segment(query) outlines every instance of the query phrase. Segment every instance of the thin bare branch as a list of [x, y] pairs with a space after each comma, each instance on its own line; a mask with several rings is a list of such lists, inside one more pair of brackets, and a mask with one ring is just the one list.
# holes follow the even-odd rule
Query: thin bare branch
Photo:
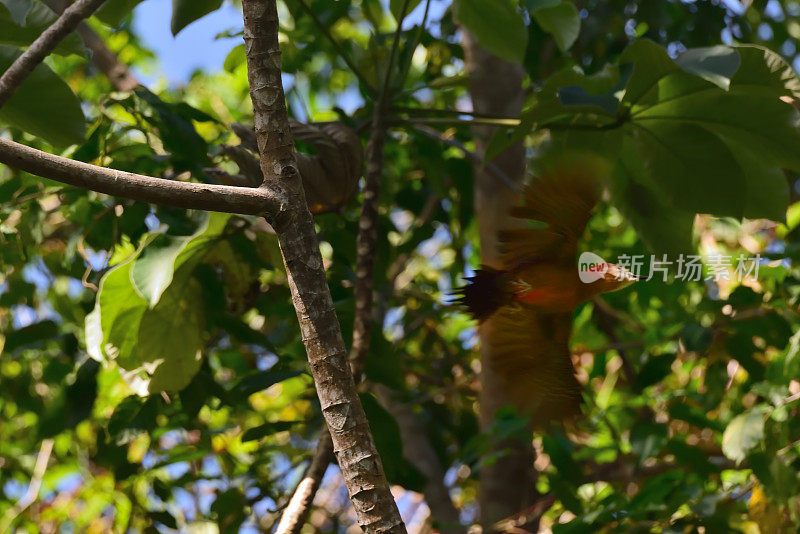
[[298, 533], [304, 524], [314, 498], [329, 464], [334, 459], [332, 442], [327, 428], [321, 435], [314, 455], [302, 479], [282, 515], [274, 534], [293, 534]]
[[44, 475], [45, 475], [52, 451], [54, 443], [52, 439], [44, 439], [41, 444], [29, 485], [25, 493], [14, 506], [5, 513], [3, 518], [0, 522], [0, 532], [9, 532], [14, 520], [36, 501], [38, 497]]
[[19, 56], [7, 70], [0, 77], [0, 108], [4, 105], [28, 76], [56, 47], [66, 36], [72, 32], [81, 21], [91, 15], [105, 0], [78, 0], [64, 11], [58, 19], [37, 38], [23, 54]]
[[251, 188], [175, 181], [110, 169], [72, 160], [37, 150], [4, 138], [0, 138], [0, 163], [35, 175], [78, 187], [128, 199], [181, 208], [259, 215], [278, 210], [279, 201], [269, 190], [262, 188]]

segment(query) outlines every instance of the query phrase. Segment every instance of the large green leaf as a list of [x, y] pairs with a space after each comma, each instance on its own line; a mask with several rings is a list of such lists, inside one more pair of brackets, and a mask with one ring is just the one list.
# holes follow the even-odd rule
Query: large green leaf
[[136, 259], [131, 269], [130, 278], [137, 293], [146, 300], [151, 308], [157, 305], [161, 296], [173, 280], [174, 273], [181, 267], [188, 263], [193, 263], [200, 258], [202, 254], [210, 248], [214, 239], [220, 235], [230, 217], [230, 214], [212, 213], [206, 217], [201, 225], [195, 233], [189, 236], [178, 236], [160, 235], [147, 246], [140, 257]]
[[[480, 44], [492, 53], [509, 61], [521, 62], [524, 58], [528, 37], [528, 33], [523, 18], [517, 7], [516, 3], [511, 0], [455, 0], [454, 4], [457, 18], [475, 37]], [[502, 79], [497, 81], [502, 84]]]
[[206, 15], [220, 8], [223, 0], [173, 0], [173, 7], [171, 23], [171, 30], [173, 35], [177, 35], [180, 31], [193, 22]]
[[[39, 64], [10, 99], [0, 110], [0, 122], [15, 126], [27, 132], [42, 138], [56, 146], [63, 147], [82, 142], [85, 134], [85, 118], [78, 99], [67, 85], [46, 64]], [[0, 44], [0, 71], [5, 72], [21, 53], [18, 49]]]
[[[41, 2], [36, 2], [31, 5], [22, 22], [18, 22], [14, 12], [9, 11], [8, 6], [0, 5], [0, 44], [4, 44], [25, 47], [29, 45], [36, 39], [59, 17]], [[81, 54], [85, 51], [80, 38], [76, 33], [71, 33], [59, 43], [54, 52], [62, 55], [73, 54]]]
[[147, 244], [133, 254], [128, 260], [109, 271], [102, 279], [94, 311], [86, 318], [86, 341], [89, 355], [101, 361], [115, 361], [126, 379], [136, 392], [142, 395], [163, 391], [177, 391], [188, 385], [201, 366], [201, 352], [203, 348], [202, 329], [205, 319], [203, 293], [192, 273], [206, 251], [210, 250], [227, 222], [229, 214], [207, 214], [198, 231], [189, 237], [167, 239], [165, 243], [159, 243], [160, 236], [144, 239]]
[[[624, 152], [623, 158], [618, 158], [619, 149], [609, 150], [606, 157], [617, 165], [611, 177], [612, 198], [650, 247], [659, 251], [686, 251], [685, 245], [691, 241], [691, 220], [695, 213], [783, 220], [789, 199], [788, 186], [781, 169], [800, 171], [800, 113], [779, 97], [796, 95], [800, 85], [787, 64], [774, 54], [756, 47], [719, 47], [691, 49], [673, 61], [662, 47], [644, 39], [629, 46], [621, 56], [621, 66], [587, 77], [574, 67], [554, 74], [537, 94], [537, 105], [523, 113], [522, 124], [512, 135], [491, 142], [492, 155], [537, 126], [553, 129], [551, 150], [584, 150], [608, 146], [612, 130], [622, 133]], [[581, 136], [562, 133], [580, 130]]]
[[568, 50], [577, 39], [579, 34], [581, 25], [579, 13], [577, 9], [571, 0], [564, 0], [558, 4], [550, 7], [546, 6], [535, 10], [532, 14], [534, 19], [544, 31], [552, 35], [558, 46], [562, 51]]

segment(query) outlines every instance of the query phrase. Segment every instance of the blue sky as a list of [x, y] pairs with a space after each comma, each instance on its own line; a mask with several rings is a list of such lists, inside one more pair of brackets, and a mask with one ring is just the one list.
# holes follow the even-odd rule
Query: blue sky
[[170, 32], [170, 23], [172, 3], [167, 0], [146, 0], [136, 7], [134, 19], [134, 28], [147, 46], [153, 50], [160, 61], [160, 70], [156, 73], [136, 73], [145, 83], [149, 84], [163, 76], [173, 84], [185, 83], [196, 69], [218, 70], [222, 68], [225, 59], [231, 49], [242, 42], [241, 37], [215, 40], [217, 34], [229, 29], [241, 30], [242, 24], [242, 17], [240, 12], [227, 1], [222, 8], [204, 17], [185, 28], [174, 38]]
[[[161, 62], [159, 72], [137, 72], [137, 76], [149, 85], [163, 76], [172, 84], [182, 84], [189, 80], [193, 72], [198, 69], [217, 70], [222, 68], [225, 58], [232, 48], [243, 42], [241, 37], [215, 40], [215, 36], [221, 32], [232, 29], [237, 31], [242, 29], [242, 16], [239, 10], [226, 0], [222, 8], [202, 18], [185, 28], [174, 38], [171, 33], [170, 26], [172, 2], [165, 0], [146, 0], [137, 6], [133, 22], [135, 30], [148, 48], [152, 49]], [[437, 20], [449, 4], [449, 0], [434, 0], [431, 4], [431, 20]], [[407, 18], [404, 24], [404, 29], [421, 22], [424, 6], [422, 2]], [[387, 5], [389, 0], [381, 0]]]

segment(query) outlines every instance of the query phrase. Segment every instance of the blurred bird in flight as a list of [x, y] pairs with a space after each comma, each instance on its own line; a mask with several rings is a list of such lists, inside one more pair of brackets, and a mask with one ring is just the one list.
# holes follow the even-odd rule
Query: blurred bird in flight
[[537, 427], [555, 421], [564, 421], [579, 413], [581, 387], [576, 379], [569, 348], [573, 311], [583, 302], [597, 295], [627, 287], [639, 278], [617, 264], [604, 264], [595, 282], [583, 283], [579, 276], [577, 257], [578, 243], [601, 193], [601, 187], [590, 164], [579, 161], [562, 163], [546, 171], [523, 190], [521, 205], [511, 209], [511, 217], [537, 222], [524, 227], [505, 230], [499, 235], [503, 264], [502, 269], [482, 267], [459, 292], [459, 300], [481, 324], [482, 343], [488, 344], [494, 369], [504, 382], [510, 401]]

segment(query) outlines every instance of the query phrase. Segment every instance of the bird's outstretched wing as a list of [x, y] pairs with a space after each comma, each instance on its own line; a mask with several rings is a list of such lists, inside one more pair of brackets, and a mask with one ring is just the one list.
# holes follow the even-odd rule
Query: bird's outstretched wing
[[598, 172], [593, 161], [576, 160], [561, 163], [546, 171], [525, 188], [522, 194], [522, 203], [510, 211], [513, 217], [538, 221], [540, 226], [507, 230], [500, 233], [500, 248], [506, 268], [539, 261], [574, 261], [578, 241], [585, 229], [593, 208], [599, 199], [601, 190], [599, 182], [596, 178]]
[[513, 305], [500, 308], [481, 328], [484, 343], [488, 343], [491, 348], [492, 364], [495, 372], [505, 383], [508, 398], [523, 415], [530, 417], [532, 427], [541, 427], [551, 422], [563, 422], [578, 414], [581, 400], [581, 387], [576, 378], [569, 350], [569, 339], [572, 323], [572, 315], [568, 313], [549, 314], [536, 312], [526, 307]]

